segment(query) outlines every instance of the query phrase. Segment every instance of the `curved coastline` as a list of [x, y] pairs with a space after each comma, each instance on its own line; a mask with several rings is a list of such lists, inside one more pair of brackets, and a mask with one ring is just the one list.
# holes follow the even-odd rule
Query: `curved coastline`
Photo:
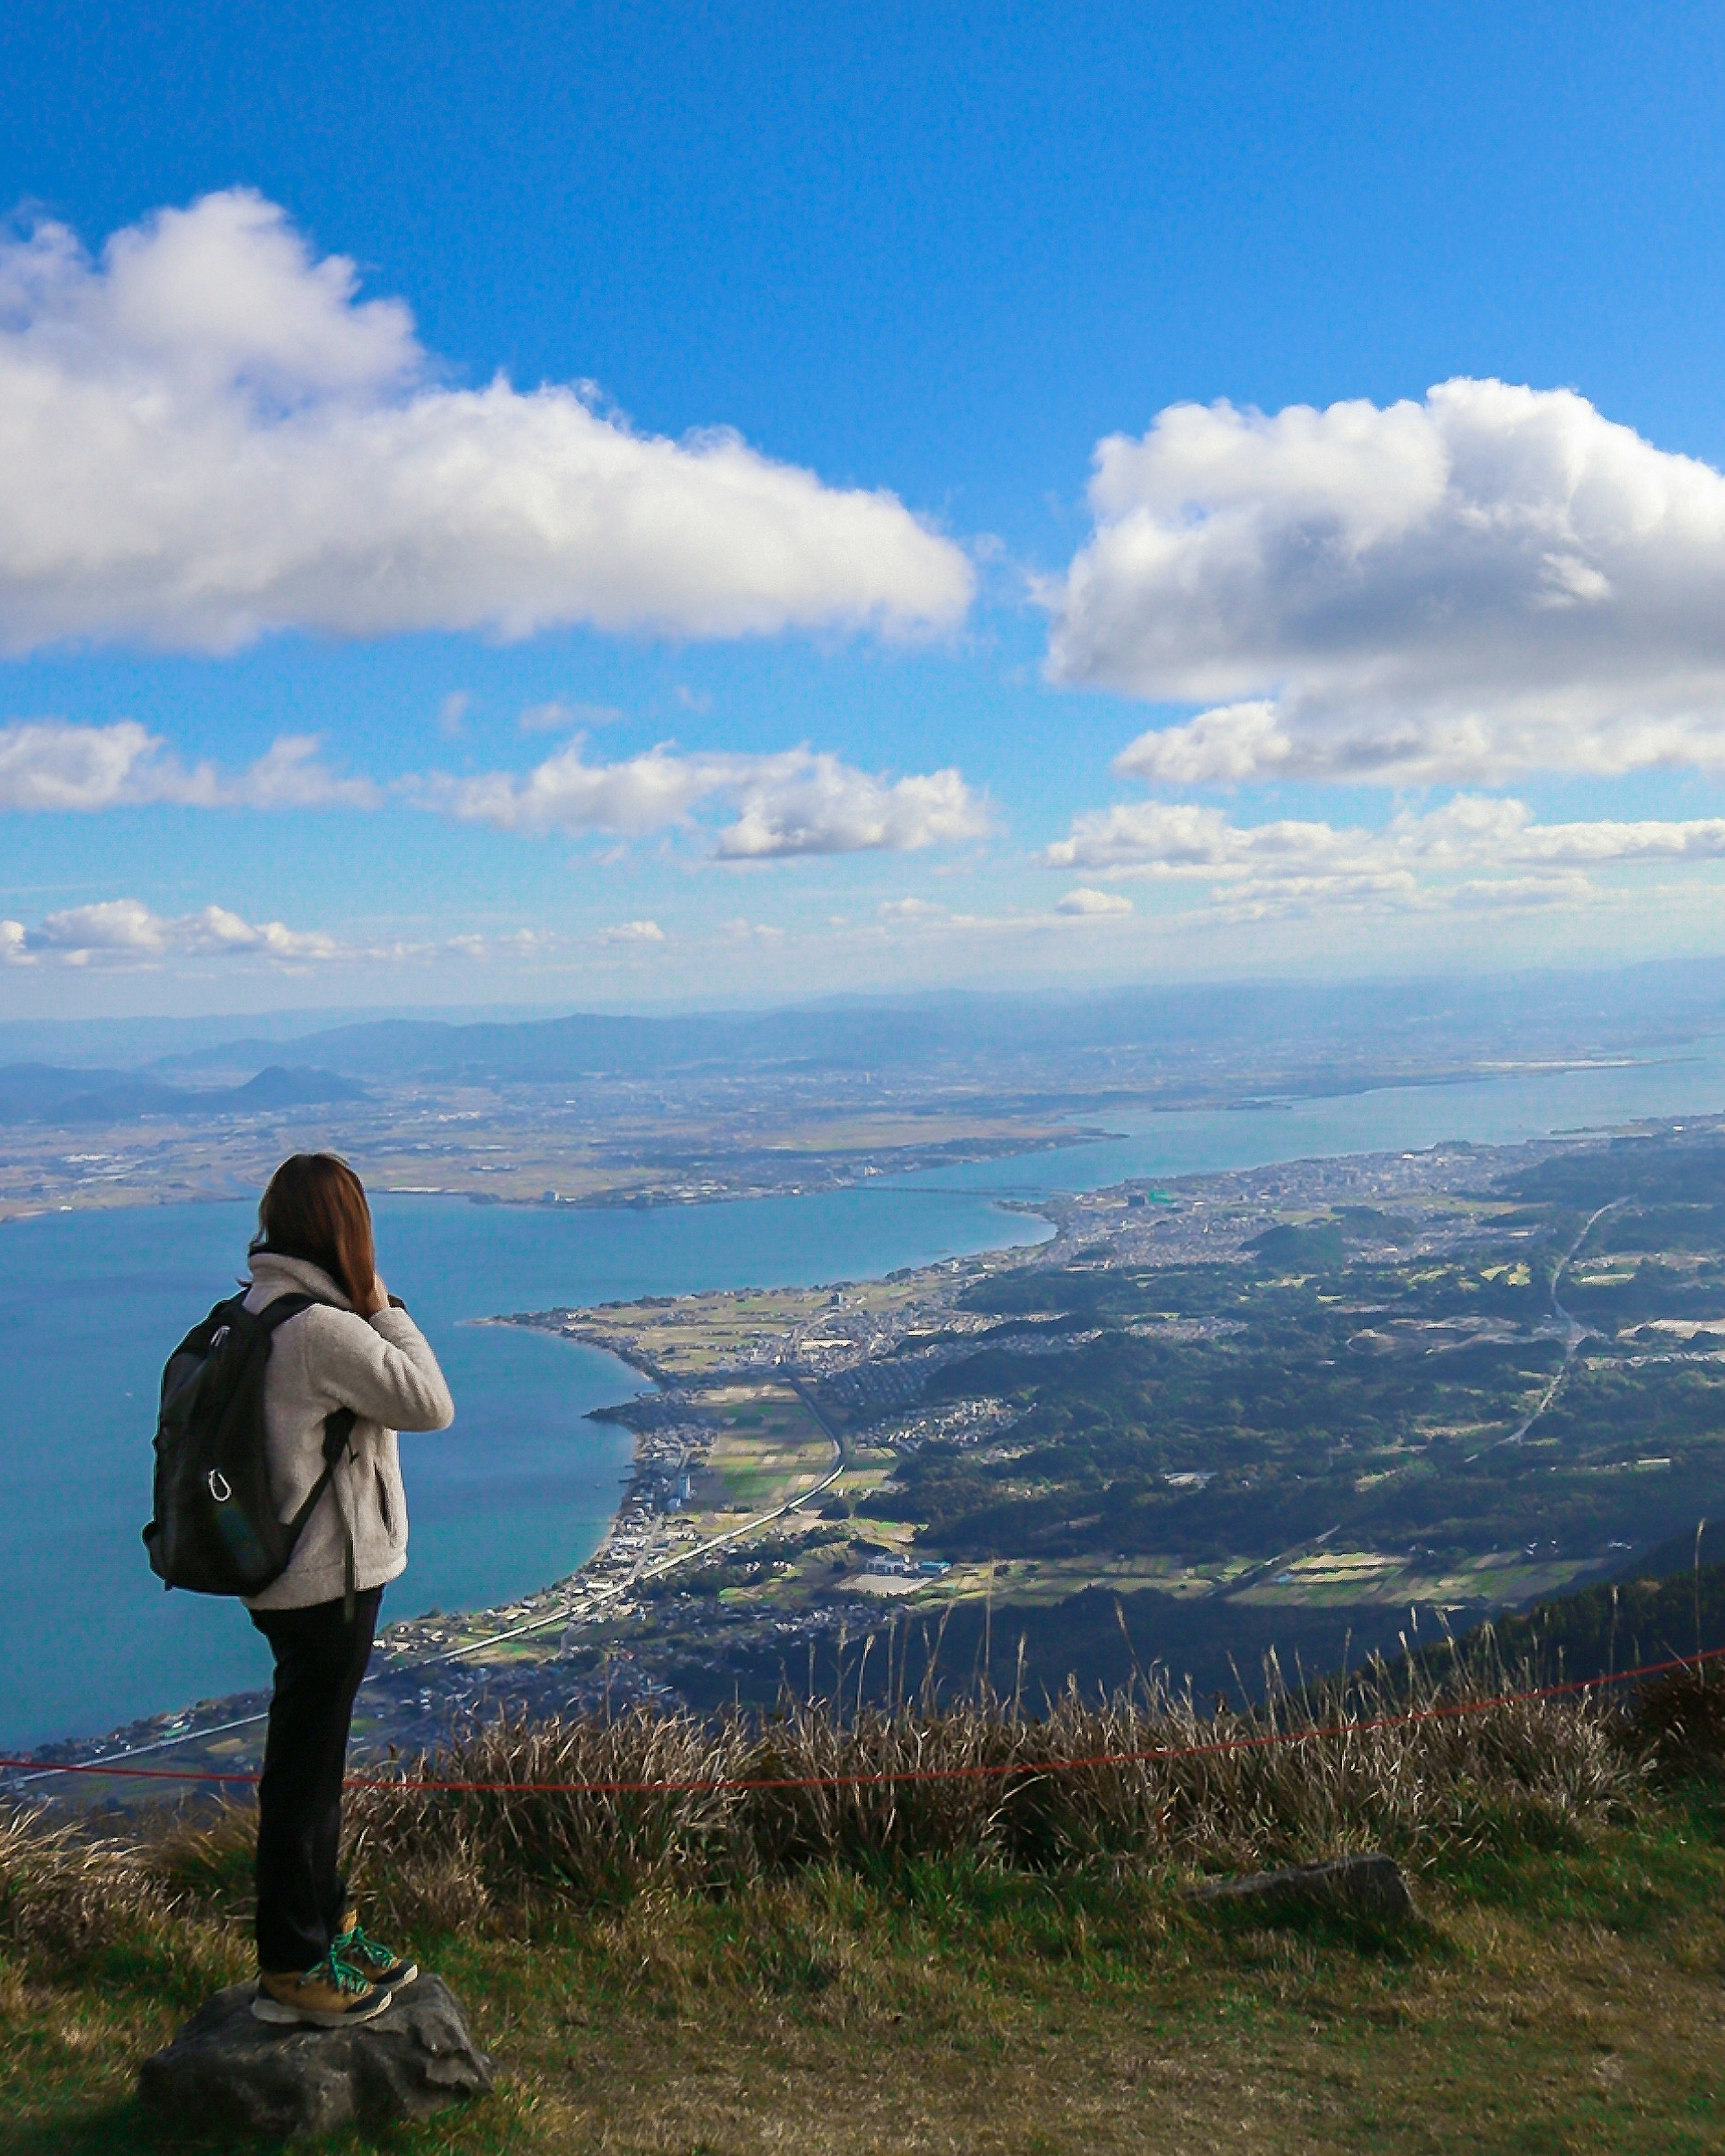
[[[919, 1217], [913, 1235], [905, 1217], [883, 1226], [876, 1196], [936, 1197], [958, 1206], [965, 1250], [1000, 1249], [1014, 1239], [999, 1234], [1004, 1206], [1039, 1211], [1052, 1185], [1096, 1188], [1134, 1173], [1164, 1178], [1222, 1172], [1256, 1164], [1432, 1144], [1435, 1129], [1473, 1142], [1502, 1142], [1510, 1130], [1545, 1132], [1622, 1126], [1641, 1116], [1695, 1111], [1705, 1096], [1717, 1108], [1721, 1073], [1716, 1062], [1695, 1061], [1497, 1080], [1348, 1096], [1268, 1116], [1229, 1115], [1225, 1110], [1146, 1118], [1150, 1127], [1127, 1141], [1064, 1148], [1058, 1154], [1023, 1155], [1010, 1191], [997, 1163], [977, 1163], [867, 1185], [868, 1205], [860, 1188], [803, 1199], [748, 1200], [750, 1270], [757, 1279], [865, 1275], [870, 1268], [845, 1260], [845, 1252], [870, 1240], [933, 1243], [941, 1231]], [[404, 1196], [381, 1201], [393, 1215], [392, 1245], [398, 1230], [429, 1259], [439, 1239], [428, 1226], [459, 1209], [460, 1270], [501, 1277], [497, 1260], [531, 1242], [544, 1255], [553, 1224], [583, 1229], [572, 1246], [556, 1234], [557, 1261], [537, 1286], [509, 1296], [518, 1309], [593, 1303], [617, 1294], [619, 1277], [642, 1291], [680, 1293], [737, 1279], [737, 1236], [723, 1206], [682, 1206], [607, 1212], [512, 1205], [473, 1208], [460, 1200], [423, 1199], [415, 1205]], [[65, 1656], [65, 1701], [80, 1698], [89, 1669], [123, 1666], [125, 1650], [146, 1667], [160, 1625], [159, 1600], [121, 1625], [121, 1656], [108, 1638], [94, 1660], [80, 1647], [75, 1626], [48, 1609], [39, 1630]], [[64, 1238], [118, 1223], [111, 1214], [39, 1218], [39, 1234], [12, 1245], [32, 1270]], [[135, 1563], [136, 1499], [122, 1493], [111, 1558], [123, 1584]], [[622, 1257], [584, 1287], [568, 1273], [567, 1251], [578, 1246], [598, 1255], [593, 1235]], [[36, 1337], [60, 1322], [39, 1298], [21, 1306], [20, 1337]], [[151, 1387], [164, 1338], [183, 1322], [177, 1303], [171, 1319], [157, 1323], [140, 1373]], [[198, 1207], [174, 1204], [154, 1211], [158, 1233], [180, 1232]], [[52, 1517], [28, 1491], [0, 1492], [14, 1517]], [[114, 1419], [116, 1378], [111, 1370], [80, 1375], [107, 1395], [100, 1412]], [[73, 1712], [35, 1714], [36, 1730], [67, 1727]], [[139, 1437], [126, 1436], [127, 1476], [136, 1481]], [[658, 1376], [649, 1358], [626, 1358], [649, 1383]], [[202, 1668], [174, 1688], [182, 1699], [198, 1688]], [[173, 1288], [174, 1265], [166, 1264], [151, 1286]], [[214, 1666], [202, 1689], [230, 1691]], [[96, 1709], [90, 1722], [111, 1726], [123, 1717]], [[619, 1478], [624, 1496], [635, 1481], [636, 1460]], [[204, 1211], [237, 1219], [239, 1205], [218, 1205]], [[467, 1606], [507, 1609], [488, 1596]], [[195, 1301], [204, 1294], [203, 1285], [177, 1293]], [[225, 1257], [218, 1265], [222, 1285], [233, 1270]], [[889, 1255], [872, 1269], [876, 1276], [893, 1266]], [[126, 1406], [122, 1419], [135, 1421], [142, 1410]], [[33, 1592], [25, 1577], [17, 1607]], [[89, 1420], [73, 1403], [74, 1424]], [[18, 1444], [0, 1454], [28, 1452]]]
[[[615, 1360], [572, 1373], [563, 1357], [472, 1321], [491, 1311], [601, 1301], [627, 1290], [675, 1294], [738, 1281], [869, 1276], [950, 1250], [999, 1247], [1022, 1231], [988, 1200], [960, 1191], [906, 1204], [840, 1191], [804, 1199], [607, 1214], [380, 1197], [377, 1208], [386, 1270], [426, 1327], [457, 1385], [459, 1419], [450, 1434], [414, 1441], [408, 1467], [415, 1542], [408, 1608], [495, 1609], [563, 1578], [603, 1546], [633, 1480], [634, 1448], [620, 1428], [587, 1423], [585, 1409], [627, 1399], [632, 1388]], [[10, 1670], [0, 1740], [12, 1751], [166, 1715], [187, 1699], [231, 1695], [263, 1681], [259, 1652], [224, 1609], [161, 1592], [139, 1559], [136, 1531], [148, 1504], [149, 1435], [157, 1375], [169, 1347], [230, 1283], [243, 1258], [250, 1208], [234, 1200], [152, 1208], [141, 1238], [136, 1214], [95, 1212], [37, 1219], [28, 1235], [0, 1239], [0, 1368], [12, 1368], [0, 1400], [0, 1551], [17, 1587], [0, 1634]], [[50, 1379], [39, 1343], [74, 1331], [94, 1296], [105, 1306], [103, 1353]], [[52, 1499], [68, 1462], [53, 1466], [28, 1435], [46, 1418], [68, 1430], [87, 1504], [75, 1522]], [[99, 1624], [78, 1581], [101, 1578], [110, 1621]]]

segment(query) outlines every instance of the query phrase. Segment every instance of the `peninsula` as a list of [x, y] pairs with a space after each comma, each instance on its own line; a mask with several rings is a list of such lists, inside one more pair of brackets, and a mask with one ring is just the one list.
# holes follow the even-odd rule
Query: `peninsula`
[[[464, 1719], [660, 1698], [701, 1706], [822, 1683], [845, 1650], [892, 1625], [942, 1645], [949, 1676], [1113, 1683], [1141, 1657], [1224, 1688], [1270, 1647], [1312, 1668], [1612, 1575], [1717, 1507], [1725, 1456], [1725, 1120], [1694, 1120], [1504, 1148], [1455, 1145], [1141, 1183], [1048, 1201], [1049, 1242], [823, 1289], [702, 1295], [500, 1317], [610, 1349], [652, 1379], [655, 1390], [607, 1411], [636, 1435], [634, 1476], [606, 1544], [578, 1573], [500, 1609], [395, 1624], [362, 1699], [361, 1736], [374, 1751], [433, 1745]], [[52, 1750], [52, 1757], [244, 1762], [255, 1751], [257, 1703], [239, 1699]]]

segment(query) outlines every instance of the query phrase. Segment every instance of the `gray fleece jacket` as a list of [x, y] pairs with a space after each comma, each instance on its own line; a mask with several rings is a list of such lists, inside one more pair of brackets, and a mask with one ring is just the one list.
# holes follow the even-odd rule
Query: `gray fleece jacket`
[[323, 1424], [332, 1410], [352, 1408], [358, 1418], [329, 1488], [307, 1522], [286, 1571], [248, 1606], [265, 1610], [300, 1608], [339, 1598], [345, 1590], [344, 1518], [352, 1529], [356, 1589], [379, 1587], [401, 1574], [406, 1565], [408, 1524], [396, 1431], [440, 1430], [454, 1420], [453, 1401], [432, 1349], [404, 1310], [388, 1306], [368, 1319], [360, 1316], [326, 1272], [302, 1260], [260, 1252], [254, 1255], [246, 1307], [259, 1311], [285, 1293], [311, 1293], [320, 1303], [288, 1319], [274, 1335], [265, 1380], [264, 1408], [271, 1488], [283, 1520], [291, 1518], [322, 1472]]

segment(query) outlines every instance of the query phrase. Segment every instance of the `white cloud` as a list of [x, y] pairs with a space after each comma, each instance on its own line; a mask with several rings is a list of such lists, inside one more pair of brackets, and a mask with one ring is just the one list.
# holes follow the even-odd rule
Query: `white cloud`
[[578, 739], [555, 752], [525, 777], [500, 772], [464, 779], [434, 777], [418, 783], [412, 793], [422, 806], [507, 830], [613, 833], [630, 839], [689, 823], [698, 807], [722, 804], [736, 819], [716, 834], [716, 857], [734, 861], [871, 850], [906, 851], [978, 837], [989, 827], [987, 808], [954, 769], [891, 780], [847, 767], [832, 756], [802, 748], [767, 756], [680, 752], [664, 746], [612, 764], [591, 764]]
[[217, 905], [175, 919], [157, 915], [136, 899], [126, 898], [66, 909], [49, 915], [33, 929], [15, 921], [0, 921], [0, 963], [28, 965], [45, 960], [70, 967], [156, 965], [171, 957], [242, 955], [295, 965], [341, 956], [341, 947], [330, 937], [291, 931], [278, 921], [256, 925]]
[[20, 651], [64, 639], [135, 639], [169, 648], [223, 651], [288, 627], [346, 637], [482, 629], [513, 637], [576, 622], [606, 629], [718, 637], [840, 625], [912, 634], [954, 626], [967, 613], [974, 581], [968, 559], [886, 493], [827, 488], [809, 471], [772, 462], [726, 431], [675, 441], [639, 435], [598, 408], [588, 387], [448, 388], [434, 381], [401, 301], [357, 300], [355, 264], [339, 255], [316, 259], [282, 211], [253, 192], [234, 188], [118, 232], [93, 262], [64, 228], [49, 223], [0, 248], [0, 643]]
[[105, 726], [80, 726], [58, 720], [42, 720], [0, 726], [0, 812], [88, 812], [158, 804], [203, 808], [303, 808], [375, 807], [382, 796], [369, 781], [334, 776], [319, 760], [316, 736], [283, 737], [264, 756], [239, 774], [223, 774], [208, 762], [187, 768], [141, 725], [126, 720]]
[[1116, 436], [1100, 444], [1091, 492], [1096, 535], [1045, 597], [1054, 614], [1049, 670], [1054, 680], [1214, 706], [1188, 722], [1147, 732], [1121, 757], [1119, 768], [1158, 783], [1190, 784], [1262, 778], [1482, 783], [1542, 767], [1612, 774], [1659, 764], [1725, 767], [1725, 475], [1699, 461], [1660, 450], [1575, 394], [1462, 378], [1384, 409], [1360, 401], [1260, 414], [1228, 405], [1170, 407], [1141, 440]]
[[1092, 887], [1079, 886], [1068, 893], [1060, 901], [1057, 911], [1069, 916], [1096, 918], [1130, 915], [1134, 911], [1132, 901], [1122, 893], [1101, 891]]
[[141, 726], [128, 721], [105, 727], [77, 726], [54, 720], [8, 726], [0, 731], [0, 809], [26, 812], [87, 811], [110, 808], [136, 798], [143, 771], [156, 759], [161, 744]]
[[1076, 818], [1070, 836], [1045, 850], [1046, 865], [1102, 875], [1205, 883], [1255, 910], [1322, 902], [1406, 906], [1576, 902], [1594, 891], [1589, 871], [1725, 860], [1725, 819], [1541, 824], [1519, 801], [1464, 795], [1426, 814], [1402, 812], [1380, 830], [1336, 827], [1326, 822], [1286, 819], [1242, 827], [1214, 806], [1152, 802], [1119, 805]]
[[666, 941], [665, 933], [656, 921], [650, 919], [638, 919], [608, 927], [598, 932], [597, 940], [602, 943], [617, 945], [663, 945]]
[[736, 821], [721, 834], [717, 850], [721, 858], [737, 860], [876, 850], [902, 852], [981, 838], [990, 827], [987, 809], [954, 767], [889, 782], [845, 765], [830, 755], [798, 751], [758, 760], [735, 788], [739, 812]]
[[321, 742], [316, 736], [283, 737], [258, 761], [233, 778], [217, 778], [207, 805], [216, 807], [246, 807], [267, 809], [345, 808], [371, 808], [381, 805], [382, 792], [367, 779], [336, 777], [317, 761]]
[[454, 961], [481, 965], [560, 965], [578, 961], [593, 945], [651, 950], [670, 941], [658, 923], [648, 918], [624, 921], [586, 937], [531, 928], [485, 934], [470, 932], [436, 938], [397, 937], [352, 942], [320, 932], [294, 930], [278, 921], [257, 923], [215, 904], [179, 916], [162, 916], [133, 897], [61, 909], [31, 927], [15, 920], [0, 920], [0, 967], [60, 967], [86, 969], [161, 968], [182, 961], [214, 960], [300, 972], [310, 965], [393, 968]]
[[[1069, 893], [1052, 911], [1014, 911], [989, 916], [956, 911], [911, 896], [877, 904], [875, 916], [884, 929], [902, 929], [927, 934], [939, 932], [991, 935], [1071, 930], [1086, 924], [1130, 916], [1135, 911], [1131, 900], [1123, 895], [1081, 887]], [[840, 928], [847, 925], [842, 917], [833, 917], [829, 925]]]
[[[732, 817], [712, 838], [716, 857], [733, 862], [865, 851], [906, 852], [979, 838], [991, 828], [988, 806], [953, 768], [893, 779], [855, 769], [830, 754], [803, 748], [764, 756], [710, 752], [684, 755], [665, 745], [611, 764], [590, 764], [578, 736], [524, 776], [501, 771], [461, 778], [439, 773], [378, 783], [333, 773], [321, 760], [318, 737], [284, 737], [249, 767], [227, 773], [206, 761], [187, 767], [156, 737], [132, 721], [90, 727], [46, 719], [0, 727], [0, 812], [87, 812], [152, 805], [218, 808], [378, 808], [391, 797], [464, 820], [527, 832], [608, 833], [629, 839], [694, 823], [696, 810], [716, 808]], [[560, 722], [592, 714], [580, 707], [557, 707]]]
[[608, 766], [587, 763], [583, 742], [577, 739], [547, 758], [525, 777], [501, 771], [458, 780], [436, 774], [424, 781], [415, 795], [422, 805], [467, 821], [485, 822], [500, 829], [579, 834], [602, 830], [637, 838], [686, 819], [693, 807], [732, 783], [737, 760], [721, 756], [683, 757], [661, 747]]

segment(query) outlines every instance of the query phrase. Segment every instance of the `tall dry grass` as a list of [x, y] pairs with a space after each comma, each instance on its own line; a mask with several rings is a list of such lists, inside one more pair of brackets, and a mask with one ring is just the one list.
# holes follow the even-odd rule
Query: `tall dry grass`
[[[444, 1893], [465, 1895], [470, 1910], [537, 1892], [603, 1898], [662, 1881], [715, 1890], [803, 1865], [872, 1867], [909, 1858], [963, 1858], [1004, 1866], [1046, 1868], [1118, 1860], [1173, 1873], [1233, 1871], [1377, 1847], [1418, 1870], [1531, 1843], [1547, 1845], [1631, 1814], [1645, 1796], [1652, 1760], [1631, 1717], [1599, 1696], [1468, 1707], [1504, 1690], [1502, 1671], [1480, 1666], [1409, 1694], [1406, 1674], [1378, 1670], [1341, 1691], [1287, 1691], [1273, 1681], [1264, 1708], [1208, 1712], [1152, 1676], [1110, 1700], [1086, 1700], [1072, 1688], [1038, 1715], [991, 1696], [838, 1712], [829, 1701], [786, 1701], [772, 1717], [741, 1714], [714, 1721], [644, 1708], [609, 1718], [491, 1724], [349, 1801], [357, 1854], [370, 1869], [424, 1881], [427, 1914]], [[459, 1791], [424, 1787], [439, 1781], [500, 1785]]]
[[76, 1819], [53, 1820], [37, 1811], [0, 1812], [0, 1943], [64, 1953], [81, 1951], [160, 1922], [172, 1917], [177, 1899], [145, 1837], [92, 1834]]
[[[809, 1866], [875, 1871], [929, 1858], [1039, 1870], [1116, 1862], [1175, 1877], [1244, 1871], [1369, 1848], [1389, 1851], [1416, 1872], [1450, 1868], [1480, 1853], [1570, 1845], [1648, 1803], [1673, 1704], [1661, 1693], [1656, 1728], [1605, 1694], [1502, 1702], [1506, 1673], [1487, 1665], [1409, 1678], [1405, 1664], [1324, 1691], [1282, 1688], [1272, 1666], [1268, 1703], [1250, 1712], [1204, 1708], [1152, 1676], [1107, 1701], [1068, 1691], [1039, 1714], [988, 1694], [942, 1702], [930, 1686], [915, 1700], [841, 1712], [829, 1701], [786, 1700], [776, 1713], [704, 1719], [646, 1708], [578, 1720], [492, 1723], [348, 1798], [349, 1863], [378, 1908], [418, 1929], [454, 1929], [552, 1901], [617, 1901], [651, 1886], [716, 1892]], [[87, 1943], [187, 1912], [243, 1926], [252, 1823], [249, 1806], [233, 1806], [98, 1838], [37, 1814], [0, 1818], [0, 1943]], [[461, 1791], [427, 1786], [449, 1781], [495, 1785]]]

